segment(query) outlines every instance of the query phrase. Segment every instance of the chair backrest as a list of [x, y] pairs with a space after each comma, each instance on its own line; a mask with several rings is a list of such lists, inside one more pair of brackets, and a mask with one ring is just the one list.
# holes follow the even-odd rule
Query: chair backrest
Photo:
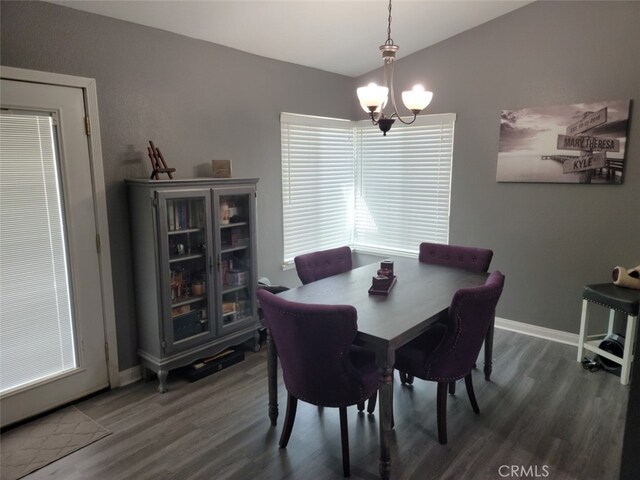
[[332, 249], [315, 252], [298, 256], [294, 258], [297, 273], [302, 283], [306, 284], [331, 276], [352, 270], [352, 259], [350, 247], [345, 246]]
[[263, 290], [258, 290], [257, 295], [264, 314], [264, 319], [275, 344], [281, 364], [285, 386], [290, 393], [299, 399], [312, 404], [330, 407], [336, 407], [352, 405], [367, 398], [362, 392], [371, 390], [370, 386], [364, 387], [362, 374], [351, 363], [349, 351], [357, 332], [357, 311], [352, 305], [326, 305], [306, 304], [288, 301]]
[[476, 272], [487, 272], [493, 256], [493, 251], [488, 249], [441, 244], [429, 243], [425, 242], [420, 244], [419, 257], [419, 261], [424, 263], [450, 266]]
[[448, 311], [448, 319], [444, 336], [440, 343], [427, 358], [425, 364], [425, 369], [432, 380], [446, 381], [462, 377], [471, 371], [477, 358], [489, 327], [495, 315], [495, 309], [503, 289], [505, 277], [500, 271], [492, 272], [483, 286], [461, 289], [456, 292]]

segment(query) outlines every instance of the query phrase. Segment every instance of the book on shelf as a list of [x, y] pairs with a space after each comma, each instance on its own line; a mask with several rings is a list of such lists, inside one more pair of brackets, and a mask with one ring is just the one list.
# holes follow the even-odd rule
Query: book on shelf
[[231, 235], [231, 246], [235, 247], [240, 246], [247, 246], [249, 243], [249, 238], [248, 231], [243, 228], [237, 228], [232, 230]]
[[177, 208], [178, 228], [181, 229], [181, 230], [185, 228], [184, 223], [184, 201], [181, 201], [177, 203]]
[[194, 228], [193, 217], [193, 209], [194, 211], [193, 199], [192, 199], [187, 202], [186, 218], [186, 222], [187, 228]]
[[175, 230], [175, 212], [174, 201], [172, 200], [168, 200], [167, 203], [167, 208], [168, 226], [168, 230], [171, 231]]

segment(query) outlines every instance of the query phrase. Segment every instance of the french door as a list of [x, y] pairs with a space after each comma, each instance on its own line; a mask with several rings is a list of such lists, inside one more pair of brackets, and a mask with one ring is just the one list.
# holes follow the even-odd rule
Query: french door
[[104, 302], [92, 171], [87, 133], [84, 91], [80, 88], [2, 79], [0, 89], [1, 106], [0, 115], [0, 405], [1, 423], [5, 426], [110, 386], [105, 343]]

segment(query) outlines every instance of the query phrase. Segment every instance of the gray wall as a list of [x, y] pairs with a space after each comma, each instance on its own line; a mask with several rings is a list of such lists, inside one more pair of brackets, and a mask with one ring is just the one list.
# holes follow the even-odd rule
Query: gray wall
[[[581, 289], [585, 283], [609, 282], [611, 270], [617, 265], [630, 267], [640, 264], [640, 124], [637, 120], [640, 95], [640, 2], [536, 2], [478, 27], [399, 60], [395, 68], [396, 90], [401, 91], [422, 80], [434, 93], [434, 98], [426, 113], [456, 112], [457, 116], [455, 136], [451, 202], [450, 243], [490, 247], [495, 253], [491, 268], [503, 271], [508, 279], [496, 314], [504, 318], [573, 333], [578, 333], [581, 303]], [[626, 180], [622, 186], [550, 184], [495, 183], [500, 110], [618, 99], [634, 99], [628, 140]], [[381, 79], [381, 72], [376, 71], [356, 79], [357, 86]], [[402, 34], [398, 31], [393, 37], [402, 48]], [[354, 106], [353, 115], [361, 117], [363, 111]]]
[[[504, 318], [577, 333], [581, 287], [588, 282], [606, 282], [613, 266], [640, 264], [640, 126], [632, 120], [627, 155], [627, 174], [624, 186], [501, 184], [495, 182], [500, 113], [501, 109], [640, 97], [640, 31], [640, 2], [537, 2], [415, 54], [400, 59], [395, 70], [398, 90], [424, 79], [436, 95], [427, 113], [457, 112], [451, 215], [451, 243], [487, 246], [496, 251], [492, 267], [507, 273], [507, 285], [497, 314]], [[161, 31], [40, 2], [0, 2], [0, 61], [2, 65], [90, 77], [97, 81], [112, 253], [120, 369], [136, 365], [136, 340], [127, 205], [123, 178], [146, 176], [150, 170], [144, 147], [152, 139], [181, 177], [206, 176], [210, 159], [232, 158], [234, 176], [259, 176], [259, 270], [275, 282], [295, 286], [298, 282], [294, 271], [281, 272], [282, 243], [279, 116], [280, 111], [344, 118], [361, 118], [353, 89], [372, 78], [380, 80], [379, 72], [353, 79], [267, 59]], [[357, 264], [376, 259], [368, 256], [358, 256]], [[400, 31], [395, 38], [402, 47]]]
[[349, 119], [354, 95], [351, 78], [263, 58], [220, 46], [153, 29], [42, 2], [1, 2], [0, 58], [1, 65], [96, 78], [108, 209], [120, 370], [124, 370], [138, 363], [136, 353], [136, 329], [127, 198], [123, 178], [148, 176], [151, 171], [146, 153], [147, 140], [153, 140], [180, 178], [209, 175], [211, 159], [231, 159], [234, 177], [259, 177], [259, 274], [281, 283], [296, 284], [295, 271], [281, 272], [282, 243], [280, 144], [279, 115], [282, 111]]

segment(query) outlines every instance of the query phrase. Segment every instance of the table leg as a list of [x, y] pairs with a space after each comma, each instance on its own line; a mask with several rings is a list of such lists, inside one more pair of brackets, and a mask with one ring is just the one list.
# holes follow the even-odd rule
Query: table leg
[[381, 479], [389, 479], [391, 470], [390, 445], [391, 435], [393, 427], [393, 374], [394, 352], [386, 352], [377, 358], [377, 362], [380, 369], [379, 389], [380, 441], [380, 448], [379, 471]]
[[494, 334], [495, 318], [493, 318], [489, 327], [486, 334], [484, 347], [485, 347], [484, 354], [485, 352], [484, 369], [485, 379], [489, 382], [492, 371], [492, 362], [493, 342]]
[[276, 347], [270, 332], [267, 328], [267, 358], [268, 380], [268, 395], [269, 399], [268, 414], [273, 426], [277, 425], [278, 409], [278, 401], [277, 370], [278, 364]]

